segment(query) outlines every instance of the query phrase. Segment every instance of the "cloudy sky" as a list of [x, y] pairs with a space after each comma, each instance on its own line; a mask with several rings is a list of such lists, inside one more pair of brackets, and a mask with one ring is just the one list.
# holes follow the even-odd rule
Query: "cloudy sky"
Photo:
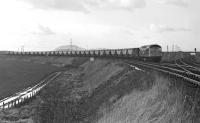
[[21, 46], [25, 46], [25, 50], [52, 50], [61, 45], [69, 45], [71, 38], [75, 45], [86, 48], [124, 48], [137, 47], [148, 44], [160, 44], [165, 51], [168, 44], [171, 50], [172, 44], [179, 46], [183, 50], [193, 50], [195, 47], [200, 50], [200, 17], [199, 13], [200, 9], [200, 0], [1, 0], [0, 3], [0, 50], [18, 50]]

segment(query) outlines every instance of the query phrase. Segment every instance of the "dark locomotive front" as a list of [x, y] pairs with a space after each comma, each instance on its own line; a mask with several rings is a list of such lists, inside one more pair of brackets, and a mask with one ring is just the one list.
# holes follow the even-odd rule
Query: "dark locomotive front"
[[139, 56], [142, 60], [147, 61], [152, 61], [157, 62], [161, 61], [162, 55], [162, 49], [160, 45], [154, 44], [156, 45], [146, 45], [139, 48]]

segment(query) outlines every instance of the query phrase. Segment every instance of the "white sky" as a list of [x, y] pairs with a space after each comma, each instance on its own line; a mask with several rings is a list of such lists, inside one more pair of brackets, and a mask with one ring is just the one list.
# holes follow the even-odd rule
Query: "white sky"
[[165, 51], [168, 44], [170, 49], [171, 49], [172, 44], [179, 46], [183, 50], [192, 50], [196, 47], [200, 51], [200, 17], [199, 13], [200, 9], [200, 0], [0, 0], [0, 50], [18, 50], [23, 45], [25, 46], [25, 50], [52, 50], [61, 45], [69, 45], [71, 37], [74, 44], [84, 48], [121, 48], [138, 47], [143, 45], [156, 43], [162, 46]]

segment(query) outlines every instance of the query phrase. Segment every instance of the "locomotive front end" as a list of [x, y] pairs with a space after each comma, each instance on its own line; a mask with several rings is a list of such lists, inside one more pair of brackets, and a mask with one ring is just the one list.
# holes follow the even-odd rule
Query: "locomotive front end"
[[162, 47], [159, 45], [156, 44], [152, 45], [147, 45], [140, 47], [139, 55], [140, 59], [144, 60], [142, 61], [147, 61], [160, 62], [162, 58]]

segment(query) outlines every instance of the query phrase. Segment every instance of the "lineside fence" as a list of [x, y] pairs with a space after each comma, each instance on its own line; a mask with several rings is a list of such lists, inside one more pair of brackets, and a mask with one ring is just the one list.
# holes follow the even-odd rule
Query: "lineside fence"
[[50, 82], [56, 79], [61, 73], [62, 72], [54, 72], [49, 75], [38, 84], [32, 87], [27, 88], [22, 91], [15, 94], [2, 100], [0, 100], [0, 110], [3, 110], [11, 108], [16, 107], [29, 101], [35, 97], [41, 90], [42, 89]]

